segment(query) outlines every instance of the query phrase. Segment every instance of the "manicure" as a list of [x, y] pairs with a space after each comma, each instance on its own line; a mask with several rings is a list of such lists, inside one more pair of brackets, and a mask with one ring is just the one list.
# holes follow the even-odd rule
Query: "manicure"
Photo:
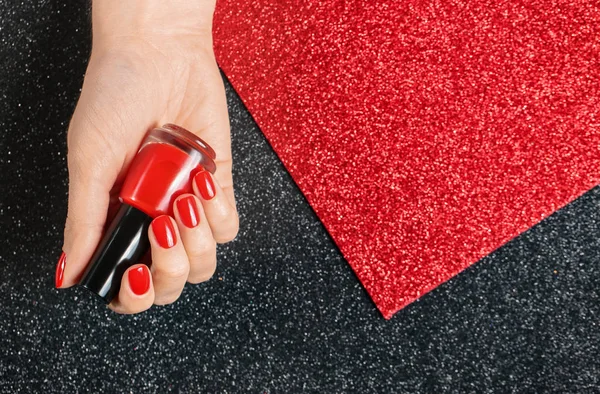
[[214, 183], [210, 174], [208, 171], [202, 171], [197, 173], [194, 178], [194, 182], [201, 195], [204, 200], [209, 200], [215, 197], [216, 193]]
[[153, 220], [152, 225], [152, 229], [155, 237], [157, 241], [160, 246], [167, 249], [172, 247], [176, 244], [177, 240], [176, 234], [171, 219], [166, 215], [162, 215]]
[[198, 225], [200, 220], [199, 218], [196, 201], [193, 196], [187, 196], [178, 200], [176, 204], [181, 221], [185, 226], [189, 228], [193, 228]]
[[137, 295], [143, 295], [149, 290], [150, 286], [150, 277], [148, 269], [145, 265], [143, 265], [133, 269], [128, 270], [128, 275], [129, 285], [133, 293]]
[[66, 262], [66, 255], [63, 251], [56, 266], [55, 281], [55, 286], [56, 288], [60, 288], [62, 286], [64, 277], [64, 273]]

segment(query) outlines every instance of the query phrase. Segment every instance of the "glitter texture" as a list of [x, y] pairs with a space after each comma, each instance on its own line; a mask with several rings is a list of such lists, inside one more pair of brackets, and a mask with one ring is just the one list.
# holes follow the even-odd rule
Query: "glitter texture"
[[587, 393], [600, 391], [600, 269], [600, 186], [588, 193], [386, 321], [382, 318], [262, 135], [230, 85], [226, 84], [232, 134], [233, 171], [241, 226], [236, 241], [219, 246], [217, 272], [213, 279], [200, 285], [187, 285], [178, 302], [131, 316], [114, 314], [85, 289], [54, 290], [54, 273], [62, 242], [62, 234], [67, 208], [66, 129], [78, 96], [90, 50], [89, 1], [0, 2], [0, 62], [1, 66], [0, 125], [0, 172], [3, 181], [0, 197], [0, 351], [0, 393], [304, 393], [498, 393]]
[[396, 311], [453, 276], [597, 184], [600, 179], [599, 27], [600, 9], [591, 2], [555, 1], [484, 2], [474, 1], [384, 1], [354, 2], [335, 0], [315, 2], [293, 1], [284, 2], [220, 0], [215, 23], [215, 46], [218, 62], [386, 319]]

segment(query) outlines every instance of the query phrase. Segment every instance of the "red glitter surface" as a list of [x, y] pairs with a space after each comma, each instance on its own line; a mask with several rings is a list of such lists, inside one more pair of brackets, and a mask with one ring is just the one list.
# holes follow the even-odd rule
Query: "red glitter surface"
[[393, 313], [453, 276], [600, 182], [600, 11], [597, 1], [427, 1], [367, 0], [274, 1], [219, 0], [214, 29], [218, 62], [384, 316], [389, 319]]

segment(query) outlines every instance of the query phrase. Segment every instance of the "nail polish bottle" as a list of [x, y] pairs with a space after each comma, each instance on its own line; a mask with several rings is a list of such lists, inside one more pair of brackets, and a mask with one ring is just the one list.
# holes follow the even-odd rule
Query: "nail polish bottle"
[[120, 192], [121, 205], [90, 261], [78, 285], [88, 289], [108, 303], [119, 293], [122, 276], [127, 269], [138, 262], [149, 249], [148, 228], [153, 219], [164, 214], [172, 215], [172, 204], [179, 195], [192, 192], [191, 180], [198, 171], [205, 170], [214, 173], [216, 169], [215, 160], [216, 156], [214, 150], [200, 138], [183, 128], [172, 124], [167, 124], [149, 131], [137, 154], [132, 161]]

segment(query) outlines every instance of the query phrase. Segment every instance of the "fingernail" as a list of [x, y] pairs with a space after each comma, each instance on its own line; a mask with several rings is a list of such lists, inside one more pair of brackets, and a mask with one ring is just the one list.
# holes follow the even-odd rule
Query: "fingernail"
[[66, 255], [63, 251], [58, 261], [58, 263], [56, 267], [55, 280], [55, 286], [56, 288], [60, 288], [62, 286], [64, 277], [64, 273], [66, 262]]
[[195, 228], [199, 223], [200, 219], [198, 214], [196, 201], [193, 196], [187, 196], [182, 198], [177, 201], [177, 207], [181, 221], [186, 227], [191, 228]]
[[129, 270], [128, 275], [129, 285], [133, 293], [137, 295], [142, 295], [146, 293], [149, 289], [150, 285], [150, 277], [148, 269], [145, 265], [143, 265], [136, 268]]
[[167, 249], [172, 247], [176, 244], [177, 240], [176, 234], [171, 219], [166, 215], [162, 215], [153, 220], [152, 225], [153, 232], [160, 246]]
[[211, 176], [208, 171], [201, 171], [195, 175], [194, 179], [194, 183], [195, 183], [203, 199], [209, 200], [215, 197], [216, 192], [214, 184]]

